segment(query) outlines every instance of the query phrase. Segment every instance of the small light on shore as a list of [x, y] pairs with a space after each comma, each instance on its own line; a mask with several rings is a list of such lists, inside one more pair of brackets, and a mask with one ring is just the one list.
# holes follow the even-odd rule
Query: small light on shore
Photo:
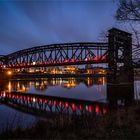
[[7, 74], [10, 75], [13, 73], [10, 71], [8, 71]]

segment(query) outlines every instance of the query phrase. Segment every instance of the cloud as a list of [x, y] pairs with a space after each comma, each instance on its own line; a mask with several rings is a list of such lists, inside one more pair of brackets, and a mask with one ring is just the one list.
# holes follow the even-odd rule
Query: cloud
[[58, 1], [55, 0], [51, 1], [0, 1], [0, 37], [1, 35], [0, 42], [1, 42], [0, 47], [0, 51], [2, 47], [1, 45], [5, 46], [4, 51], [8, 53], [12, 51], [30, 47], [35, 46], [53, 43], [69, 42], [88, 41], [95, 41], [100, 33], [105, 28], [114, 24], [114, 21], [112, 15], [114, 14], [116, 6], [113, 2], [109, 1], [84, 1], [86, 0], [80, 1], [68, 1], [60, 0]]

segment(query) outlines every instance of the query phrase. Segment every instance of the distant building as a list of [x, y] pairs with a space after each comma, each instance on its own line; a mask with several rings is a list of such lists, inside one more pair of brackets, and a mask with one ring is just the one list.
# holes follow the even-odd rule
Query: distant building
[[85, 73], [88, 74], [107, 74], [107, 70], [100, 67], [93, 67], [95, 68], [92, 67], [90, 68], [85, 69]]
[[68, 66], [65, 66], [61, 68], [62, 74], [76, 74], [78, 72], [78, 68], [75, 66], [70, 66], [72, 65]]

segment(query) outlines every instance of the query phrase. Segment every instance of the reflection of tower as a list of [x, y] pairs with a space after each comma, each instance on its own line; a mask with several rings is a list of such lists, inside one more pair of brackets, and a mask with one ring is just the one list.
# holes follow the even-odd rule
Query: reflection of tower
[[127, 105], [132, 102], [132, 101], [134, 98], [134, 87], [133, 83], [129, 84], [125, 84], [115, 85], [107, 84], [107, 98], [109, 102], [110, 106], [119, 105], [119, 104], [122, 105]]
[[127, 80], [124, 84], [124, 82], [122, 83], [117, 83], [117, 85], [114, 81], [114, 84], [111, 80], [111, 84], [109, 80], [108, 79], [107, 88], [107, 99], [109, 103], [110, 107], [120, 105], [127, 105], [131, 103], [134, 99], [134, 84], [133, 82], [129, 82], [128, 84]]

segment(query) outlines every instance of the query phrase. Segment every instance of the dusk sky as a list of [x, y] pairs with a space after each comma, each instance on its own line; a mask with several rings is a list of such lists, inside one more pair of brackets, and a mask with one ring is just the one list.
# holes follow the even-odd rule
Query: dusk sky
[[56, 43], [79, 42], [97, 42], [101, 32], [106, 30], [111, 27], [115, 26], [116, 22], [114, 18], [115, 12], [117, 8], [117, 4], [112, 0], [20, 0], [22, 1], [16, 0], [0, 0], [0, 55], [9, 53], [23, 49], [40, 45], [52, 44]]

